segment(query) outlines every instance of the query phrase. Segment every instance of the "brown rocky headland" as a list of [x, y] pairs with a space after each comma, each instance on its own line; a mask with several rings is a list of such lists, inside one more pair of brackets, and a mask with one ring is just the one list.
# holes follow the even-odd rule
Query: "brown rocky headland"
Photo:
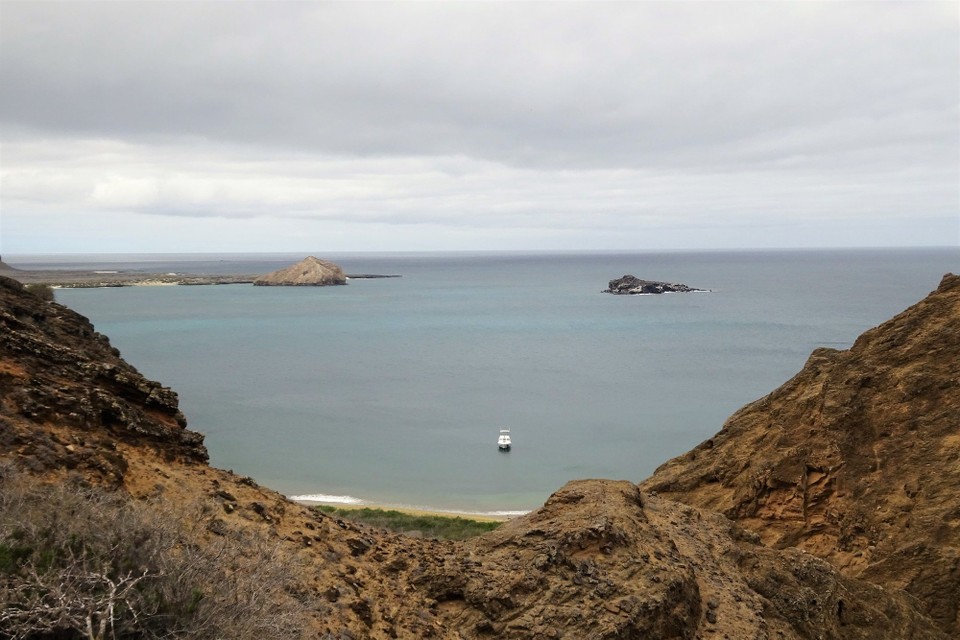
[[947, 275], [929, 297], [859, 337], [849, 350], [816, 349], [798, 375], [765, 397], [744, 407], [730, 417], [718, 433], [688, 453], [664, 464], [640, 486], [670, 499], [718, 512], [757, 532], [768, 547], [797, 548], [826, 559], [845, 574], [915, 596], [925, 612], [947, 632], [960, 636], [960, 357], [960, 276]]

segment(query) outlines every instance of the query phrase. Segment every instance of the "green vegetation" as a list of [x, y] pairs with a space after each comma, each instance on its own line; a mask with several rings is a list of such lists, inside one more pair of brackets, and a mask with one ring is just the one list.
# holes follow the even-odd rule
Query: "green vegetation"
[[330, 506], [315, 507], [324, 513], [371, 526], [411, 535], [418, 535], [429, 538], [452, 540], [462, 540], [494, 530], [502, 523], [497, 521], [480, 521], [454, 516], [418, 515], [405, 513], [399, 511], [367, 508], [349, 509]]
[[54, 291], [50, 285], [46, 284], [25, 284], [25, 289], [30, 293], [45, 301], [51, 302], [55, 300]]
[[29, 557], [33, 550], [28, 547], [24, 547], [0, 543], [0, 574], [13, 572], [24, 560]]

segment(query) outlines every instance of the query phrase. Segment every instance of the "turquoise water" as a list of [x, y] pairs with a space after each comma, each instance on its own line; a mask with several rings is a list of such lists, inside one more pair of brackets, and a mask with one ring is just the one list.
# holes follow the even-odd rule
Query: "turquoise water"
[[[381, 503], [474, 511], [524, 510], [537, 507], [567, 480], [589, 476], [641, 480], [668, 458], [680, 454], [716, 432], [732, 411], [770, 391], [796, 373], [816, 346], [848, 347], [862, 331], [891, 317], [935, 288], [944, 272], [960, 270], [960, 250], [946, 249], [648, 254], [544, 254], [326, 255], [354, 273], [400, 273], [401, 279], [353, 280], [348, 286], [328, 288], [261, 288], [248, 285], [59, 290], [56, 299], [88, 316], [138, 370], [178, 391], [191, 428], [206, 434], [212, 462], [290, 495], [316, 494]], [[303, 256], [176, 256], [74, 257], [71, 265], [106, 269], [220, 273], [269, 271]], [[711, 289], [710, 293], [625, 297], [600, 294], [608, 280], [626, 273]], [[498, 453], [496, 440], [500, 426], [512, 428], [514, 447], [509, 454]], [[16, 266], [63, 266], [52, 258], [9, 260]]]

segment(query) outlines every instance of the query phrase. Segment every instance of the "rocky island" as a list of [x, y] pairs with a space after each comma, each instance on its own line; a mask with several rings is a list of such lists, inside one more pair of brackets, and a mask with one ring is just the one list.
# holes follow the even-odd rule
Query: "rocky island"
[[256, 278], [252, 283], [256, 286], [319, 286], [342, 285], [347, 284], [347, 278], [340, 266], [328, 261], [319, 259], [313, 256], [309, 256], [295, 264]]
[[602, 292], [620, 295], [659, 294], [671, 292], [706, 292], [707, 290], [690, 287], [684, 284], [645, 280], [640, 279], [635, 276], [627, 274], [622, 277], [609, 281], [608, 288]]
[[[410, 537], [369, 528], [295, 503], [251, 480], [209, 465], [201, 434], [188, 430], [175, 392], [140, 375], [82, 315], [30, 293], [12, 279], [0, 277], [0, 590], [0, 636], [79, 638], [99, 624], [122, 637], [537, 639], [541, 638], [661, 638], [943, 640], [960, 635], [960, 315], [960, 277], [948, 275], [926, 299], [864, 335], [847, 351], [817, 349], [800, 373], [775, 391], [735, 413], [714, 437], [661, 467], [647, 481], [577, 480], [556, 491], [541, 508], [481, 536], [458, 542]], [[73, 553], [46, 546], [61, 530]]]

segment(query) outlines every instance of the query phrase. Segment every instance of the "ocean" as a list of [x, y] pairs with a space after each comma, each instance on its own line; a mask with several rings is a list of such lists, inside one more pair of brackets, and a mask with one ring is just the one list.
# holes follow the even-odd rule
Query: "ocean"
[[[815, 347], [848, 348], [860, 333], [888, 319], [934, 290], [944, 272], [960, 270], [960, 249], [920, 249], [640, 253], [559, 253], [322, 254], [352, 273], [400, 274], [401, 278], [353, 280], [344, 287], [168, 286], [57, 290], [57, 300], [87, 316], [143, 374], [177, 390], [190, 427], [205, 434], [212, 462], [289, 495], [476, 513], [513, 513], [534, 509], [568, 480], [591, 477], [642, 480], [663, 462], [710, 437], [737, 408], [770, 392], [797, 372]], [[182, 273], [264, 273], [299, 260], [303, 255], [6, 256], [12, 266]], [[619, 296], [600, 293], [609, 280], [627, 274], [709, 289], [708, 293]], [[497, 450], [498, 429], [511, 428], [514, 446], [508, 454]]]

